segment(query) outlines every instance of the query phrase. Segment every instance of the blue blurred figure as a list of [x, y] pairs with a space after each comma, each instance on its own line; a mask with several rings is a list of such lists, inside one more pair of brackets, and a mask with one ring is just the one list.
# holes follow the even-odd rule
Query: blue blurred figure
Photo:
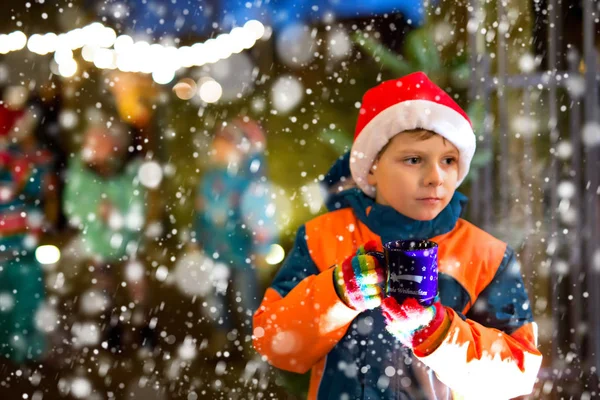
[[[270, 202], [269, 185], [266, 178], [264, 153], [266, 140], [262, 127], [247, 117], [240, 117], [226, 123], [216, 132], [210, 153], [210, 165], [200, 182], [197, 193], [195, 227], [196, 240], [206, 255], [214, 260], [215, 266], [212, 272], [214, 291], [207, 298], [209, 318], [216, 324], [216, 332], [211, 341], [211, 348], [218, 352], [227, 344], [226, 334], [235, 328], [232, 313], [237, 310], [241, 315], [241, 332], [249, 343], [251, 334], [251, 317], [260, 304], [261, 294], [256, 268], [263, 264], [270, 247], [277, 238], [277, 229], [274, 218], [274, 207]], [[234, 301], [230, 301], [226, 291], [230, 286], [235, 292]]]

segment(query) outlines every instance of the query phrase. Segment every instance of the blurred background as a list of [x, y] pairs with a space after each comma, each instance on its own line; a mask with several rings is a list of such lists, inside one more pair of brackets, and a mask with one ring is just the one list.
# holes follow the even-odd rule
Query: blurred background
[[73, 398], [213, 399], [306, 398], [308, 377], [274, 370], [251, 350], [251, 313], [290, 249], [298, 225], [325, 211], [327, 196], [322, 180], [330, 165], [350, 147], [362, 94], [376, 83], [422, 69], [469, 112], [479, 144], [468, 179], [459, 190], [470, 197], [467, 218], [513, 246], [518, 252], [535, 313], [544, 363], [531, 399], [592, 398], [600, 397], [600, 216], [599, 3], [591, 0], [461, 1], [366, 0], [361, 2], [325, 0], [55, 0], [3, 0], [0, 21], [0, 388], [1, 398], [44, 399]]

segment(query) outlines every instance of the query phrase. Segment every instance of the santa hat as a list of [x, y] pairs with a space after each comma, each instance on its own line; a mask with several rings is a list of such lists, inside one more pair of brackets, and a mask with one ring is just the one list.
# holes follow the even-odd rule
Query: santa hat
[[23, 116], [24, 112], [23, 110], [14, 110], [7, 107], [3, 104], [0, 104], [0, 137], [8, 135], [14, 126], [17, 121]]
[[371, 197], [375, 197], [375, 188], [367, 183], [367, 176], [380, 150], [397, 134], [406, 130], [423, 129], [435, 132], [451, 142], [459, 151], [458, 176], [457, 187], [461, 184], [468, 172], [476, 147], [475, 136], [468, 116], [447, 93], [430, 81], [424, 73], [416, 72], [398, 79], [386, 81], [367, 91], [364, 96], [358, 118], [353, 145], [351, 150], [350, 167], [353, 179], [363, 192]]

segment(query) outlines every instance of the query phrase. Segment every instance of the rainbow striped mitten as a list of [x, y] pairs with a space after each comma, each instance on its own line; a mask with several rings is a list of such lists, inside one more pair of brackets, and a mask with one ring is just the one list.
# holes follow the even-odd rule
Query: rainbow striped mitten
[[376, 241], [370, 241], [358, 249], [356, 255], [347, 258], [342, 264], [335, 267], [334, 274], [334, 285], [339, 296], [349, 307], [362, 311], [380, 306], [382, 297], [382, 288], [381, 284], [385, 281], [385, 275], [383, 267], [381, 267], [377, 258], [366, 253], [376, 250]]
[[440, 336], [440, 340], [444, 333], [439, 329], [444, 323], [446, 315], [446, 311], [439, 301], [428, 307], [421, 305], [415, 298], [407, 298], [401, 305], [392, 297], [387, 297], [382, 300], [381, 309], [386, 321], [386, 330], [404, 345], [410, 348], [414, 348], [432, 337]]

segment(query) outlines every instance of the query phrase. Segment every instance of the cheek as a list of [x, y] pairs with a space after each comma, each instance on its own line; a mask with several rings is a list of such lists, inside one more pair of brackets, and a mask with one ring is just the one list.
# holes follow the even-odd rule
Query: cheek
[[458, 167], [453, 167], [455, 168], [452, 168], [447, 172], [445, 182], [450, 186], [455, 186], [457, 181], [458, 181]]
[[417, 172], [405, 171], [400, 168], [396, 168], [391, 170], [386, 170], [385, 174], [379, 178], [380, 187], [382, 187], [387, 196], [399, 199], [409, 197], [414, 193], [418, 181]]
[[395, 168], [391, 168], [386, 170], [385, 178], [388, 183], [393, 185], [394, 188], [402, 189], [404, 185], [410, 185], [412, 181], [416, 181], [418, 178], [418, 173], [416, 169], [414, 170], [404, 168], [401, 166], [396, 166]]

